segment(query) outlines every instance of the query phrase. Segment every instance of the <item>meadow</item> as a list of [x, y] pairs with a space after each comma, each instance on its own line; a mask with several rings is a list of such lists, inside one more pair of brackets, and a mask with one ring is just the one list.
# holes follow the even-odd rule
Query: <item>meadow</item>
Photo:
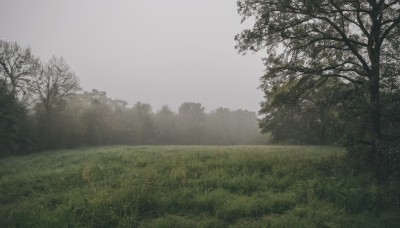
[[397, 227], [400, 223], [399, 180], [389, 180], [384, 184], [378, 184], [371, 173], [354, 169], [345, 156], [345, 150], [333, 147], [301, 146], [112, 146], [50, 151], [37, 154], [0, 159], [0, 227]]

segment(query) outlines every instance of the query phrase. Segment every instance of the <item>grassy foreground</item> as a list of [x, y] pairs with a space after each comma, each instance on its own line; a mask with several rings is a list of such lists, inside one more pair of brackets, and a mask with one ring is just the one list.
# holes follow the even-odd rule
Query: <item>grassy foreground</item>
[[371, 174], [354, 171], [346, 166], [342, 156], [345, 152], [337, 148], [296, 146], [238, 146], [230, 147], [206, 146], [149, 146], [137, 147], [119, 146], [56, 151], [20, 157], [4, 158], [0, 160], [0, 227], [396, 227], [400, 224], [399, 185], [398, 181], [392, 181], [384, 186], [378, 186]]

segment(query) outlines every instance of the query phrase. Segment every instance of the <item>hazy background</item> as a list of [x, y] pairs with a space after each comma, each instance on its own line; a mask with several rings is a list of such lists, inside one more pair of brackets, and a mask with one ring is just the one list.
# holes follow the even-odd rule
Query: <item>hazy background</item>
[[46, 62], [53, 54], [64, 57], [80, 79], [84, 90], [96, 89], [105, 90], [111, 98], [127, 100], [131, 105], [138, 101], [150, 103], [155, 111], [165, 104], [169, 104], [175, 111], [183, 101], [201, 102], [209, 111], [220, 106], [235, 109], [241, 108], [255, 111], [259, 110], [259, 103], [262, 99], [262, 92], [257, 89], [263, 68], [259, 55], [240, 56], [234, 48], [234, 35], [242, 30], [244, 26], [240, 24], [240, 16], [236, 13], [236, 0], [155, 0], [151, 1], [141, 0], [70, 0], [66, 1], [48, 0], [1, 0], [0, 15], [0, 38], [9, 41], [15, 41], [24, 46], [30, 45], [34, 54]]

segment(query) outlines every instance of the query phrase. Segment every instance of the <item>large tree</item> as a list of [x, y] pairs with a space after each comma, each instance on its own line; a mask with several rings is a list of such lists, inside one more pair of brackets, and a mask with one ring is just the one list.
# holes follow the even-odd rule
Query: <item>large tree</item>
[[43, 125], [43, 142], [45, 147], [49, 147], [49, 139], [51, 132], [51, 128], [53, 120], [53, 112], [59, 107], [65, 97], [79, 90], [80, 90], [79, 79], [71, 69], [70, 67], [62, 57], [57, 57], [53, 56], [48, 63], [41, 66], [37, 71], [37, 75], [30, 84], [30, 90], [36, 95], [40, 105], [44, 110], [44, 117], [42, 121]]
[[296, 80], [297, 84], [293, 89], [293, 94], [299, 96], [309, 89], [323, 84], [328, 78], [336, 77], [347, 83], [354, 83], [358, 89], [363, 90], [368, 100], [369, 126], [369, 136], [371, 147], [370, 159], [378, 166], [382, 165], [387, 156], [382, 148], [382, 129], [382, 107], [381, 94], [383, 87], [391, 81], [399, 81], [400, 47], [400, 23], [399, 0], [238, 0], [238, 10], [245, 20], [252, 17], [255, 21], [253, 27], [245, 30], [236, 36], [237, 46], [240, 52], [267, 50], [267, 56], [264, 60], [267, 69], [265, 74], [262, 78], [262, 87], [267, 93], [274, 88]]
[[0, 39], [0, 79], [2, 79], [2, 83], [6, 86], [8, 93], [15, 95], [21, 91], [24, 95], [27, 91], [28, 86], [31, 82], [35, 72], [39, 66], [39, 59], [33, 56], [31, 52], [30, 48], [23, 48], [18, 44], [14, 42], [7, 42]]
[[32, 81], [30, 89], [38, 96], [38, 98], [44, 106], [47, 115], [50, 115], [53, 108], [58, 102], [68, 95], [77, 91], [80, 90], [79, 79], [71, 69], [69, 65], [66, 62], [63, 57], [59, 57], [53, 56], [48, 63], [42, 66], [38, 72], [38, 76]]

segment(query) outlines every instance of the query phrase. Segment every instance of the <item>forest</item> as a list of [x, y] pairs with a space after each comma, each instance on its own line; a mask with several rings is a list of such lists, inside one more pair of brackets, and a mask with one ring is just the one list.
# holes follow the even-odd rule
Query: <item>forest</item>
[[78, 77], [63, 58], [54, 56], [47, 62], [43, 62], [32, 54], [30, 48], [24, 48], [14, 42], [0, 41], [0, 57], [1, 73], [0, 102], [1, 106], [0, 145], [1, 155], [19, 154], [51, 149], [73, 148], [85, 146], [114, 145], [167, 145], [171, 144], [214, 145], [264, 144], [269, 141], [259, 133], [256, 113], [245, 110], [231, 110], [227, 108], [218, 108], [207, 114], [201, 103], [189, 102], [182, 103], [177, 113], [166, 105], [154, 113], [150, 104], [138, 102], [131, 107], [126, 101], [109, 98], [105, 91], [99, 91], [95, 89], [88, 91], [81, 91]]

